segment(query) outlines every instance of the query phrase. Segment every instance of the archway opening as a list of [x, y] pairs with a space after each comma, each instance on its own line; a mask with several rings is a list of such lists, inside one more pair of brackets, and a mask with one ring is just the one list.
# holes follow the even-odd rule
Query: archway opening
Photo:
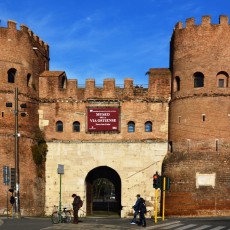
[[91, 215], [98, 216], [120, 216], [121, 206], [121, 181], [120, 177], [116, 171], [109, 167], [105, 166], [100, 166], [90, 171], [87, 175], [85, 180], [86, 184], [86, 212], [87, 216]]

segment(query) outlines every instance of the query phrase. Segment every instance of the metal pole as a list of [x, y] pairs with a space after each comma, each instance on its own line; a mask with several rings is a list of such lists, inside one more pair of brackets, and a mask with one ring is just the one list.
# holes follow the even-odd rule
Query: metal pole
[[9, 209], [8, 204], [8, 193], [7, 186], [6, 184], [6, 189], [7, 201], [7, 220], [8, 218], [8, 207]]
[[166, 190], [165, 192], [166, 188], [166, 177], [163, 177], [163, 203], [162, 207], [163, 205], [162, 217], [162, 221], [164, 221], [165, 215], [165, 194]]
[[60, 174], [60, 192], [59, 196], [60, 194], [59, 199], [59, 210], [61, 213], [61, 204], [62, 206], [61, 201], [61, 182], [62, 184], [61, 178], [62, 174]]
[[18, 145], [18, 110], [18, 88], [15, 88], [15, 123], [15, 216], [16, 218], [20, 218], [20, 206], [19, 191], [20, 187], [19, 178], [19, 162]]
[[158, 205], [158, 189], [155, 189], [155, 223], [157, 223], [157, 215], [158, 209], [157, 211]]

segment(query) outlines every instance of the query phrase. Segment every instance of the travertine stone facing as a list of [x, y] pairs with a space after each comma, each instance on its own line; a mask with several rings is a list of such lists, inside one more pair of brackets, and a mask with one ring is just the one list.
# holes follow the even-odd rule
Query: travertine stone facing
[[[139, 193], [145, 198], [148, 204], [148, 210], [153, 210], [154, 196], [154, 191], [152, 183], [152, 176], [155, 171], [161, 172], [161, 164], [167, 150], [167, 143], [123, 143], [119, 142], [103, 143], [90, 142], [84, 143], [66, 143], [48, 142], [49, 151], [47, 156], [46, 169], [46, 215], [50, 214], [53, 208], [53, 205], [59, 205], [59, 197], [60, 183], [59, 176], [57, 173], [58, 164], [64, 164], [64, 174], [62, 177], [62, 202], [64, 206], [71, 207], [72, 199], [71, 195], [75, 193], [79, 194], [86, 203], [86, 193], [85, 178], [90, 171], [99, 166], [106, 166], [111, 168], [118, 173], [122, 181], [121, 186], [122, 195], [121, 196], [121, 203], [123, 207], [121, 214], [121, 217], [126, 217], [130, 215], [135, 199], [136, 194]], [[84, 205], [83, 209], [85, 212], [86, 205]], [[84, 215], [84, 212], [80, 214]]]

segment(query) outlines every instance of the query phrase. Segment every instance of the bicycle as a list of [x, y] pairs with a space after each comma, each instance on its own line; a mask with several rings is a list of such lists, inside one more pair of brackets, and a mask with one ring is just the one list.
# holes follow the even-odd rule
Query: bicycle
[[9, 207], [7, 211], [7, 208], [4, 208], [2, 212], [2, 215], [6, 216], [4, 215], [13, 216], [13, 207], [10, 207], [10, 209]]
[[[71, 215], [71, 214], [70, 210], [67, 210], [67, 208], [63, 208], [63, 210], [61, 211], [54, 211], [51, 216], [51, 220], [53, 224], [64, 223], [70, 223], [72, 218]], [[57, 207], [56, 205], [55, 207]]]

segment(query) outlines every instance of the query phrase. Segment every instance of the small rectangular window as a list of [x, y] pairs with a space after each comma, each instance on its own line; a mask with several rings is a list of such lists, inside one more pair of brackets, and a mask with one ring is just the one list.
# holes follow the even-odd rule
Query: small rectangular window
[[224, 86], [224, 79], [219, 79], [218, 83], [218, 87], [219, 87], [223, 88]]
[[4, 112], [1, 112], [2, 117], [4, 117]]
[[206, 116], [205, 114], [202, 114], [202, 121], [205, 122]]
[[178, 123], [181, 123], [181, 116], [178, 116]]

